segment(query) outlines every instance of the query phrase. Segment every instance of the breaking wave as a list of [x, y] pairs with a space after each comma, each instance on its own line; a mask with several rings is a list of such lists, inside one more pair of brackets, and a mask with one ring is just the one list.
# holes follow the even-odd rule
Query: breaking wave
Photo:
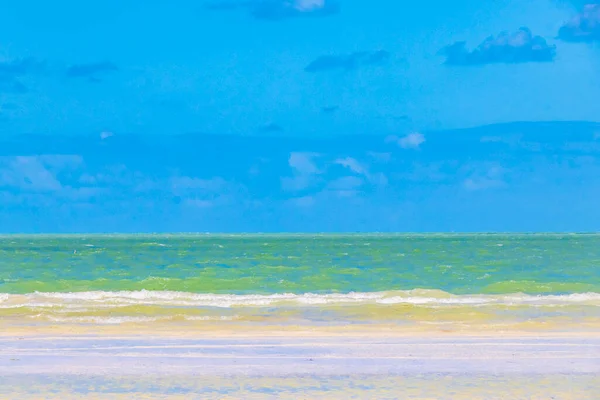
[[496, 295], [485, 294], [457, 295], [438, 290], [415, 289], [405, 291], [359, 292], [324, 294], [297, 294], [287, 293], [263, 295], [255, 294], [204, 294], [169, 291], [94, 291], [61, 293], [57, 292], [21, 294], [12, 294], [0, 293], [0, 309], [25, 307], [32, 308], [52, 308], [56, 307], [72, 309], [99, 308], [106, 308], [137, 305], [143, 305], [187, 307], [210, 307], [225, 308], [248, 307], [297, 306], [303, 307], [318, 306], [397, 305], [403, 304], [421, 306], [439, 307], [466, 306], [560, 306], [577, 305], [600, 306], [600, 293], [575, 293], [560, 295], [533, 295], [520, 293]]

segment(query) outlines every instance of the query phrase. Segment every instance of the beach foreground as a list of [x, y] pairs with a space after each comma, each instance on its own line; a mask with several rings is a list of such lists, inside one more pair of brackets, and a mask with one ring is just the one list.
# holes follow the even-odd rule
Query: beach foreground
[[598, 335], [522, 336], [512, 334], [504, 336], [383, 336], [375, 337], [343, 335], [297, 336], [214, 336], [206, 338], [134, 336], [50, 336], [4, 337], [0, 339], [0, 397], [7, 399], [71, 398], [154, 399], [204, 398], [209, 399], [311, 399], [316, 398], [339, 399], [595, 399], [600, 391], [600, 339]]

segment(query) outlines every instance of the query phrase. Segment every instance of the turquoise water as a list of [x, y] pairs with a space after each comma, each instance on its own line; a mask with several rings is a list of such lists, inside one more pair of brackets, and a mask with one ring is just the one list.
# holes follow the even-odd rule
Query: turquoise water
[[600, 292], [600, 235], [479, 235], [300, 235], [292, 236], [252, 235], [216, 236], [208, 235], [105, 236], [5, 236], [0, 238], [0, 292], [9, 293], [134, 290], [163, 290], [199, 293], [233, 293], [237, 294], [366, 292], [417, 289], [436, 289], [457, 294], [480, 293], [555, 293]]
[[[357, 318], [418, 319], [422, 314], [415, 307], [427, 308], [432, 319], [431, 307], [452, 307], [455, 312], [481, 313], [481, 309], [493, 307], [494, 318], [516, 317], [523, 321], [533, 315], [562, 317], [574, 315], [596, 318], [600, 304], [600, 234], [541, 234], [519, 235], [497, 234], [436, 234], [426, 235], [404, 234], [372, 235], [113, 235], [71, 236], [0, 236], [0, 315], [9, 318], [40, 318], [56, 322], [67, 320], [86, 322], [149, 322], [160, 316], [204, 321], [266, 318], [273, 314], [290, 318], [326, 321], [330, 318]], [[446, 318], [437, 310], [436, 319]]]

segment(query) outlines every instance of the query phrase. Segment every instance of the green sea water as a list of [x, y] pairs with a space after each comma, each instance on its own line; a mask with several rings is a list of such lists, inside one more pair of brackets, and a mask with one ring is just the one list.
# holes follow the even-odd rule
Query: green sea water
[[600, 235], [561, 235], [557, 234], [521, 235], [484, 234], [466, 235], [381, 235], [108, 235], [86, 236], [0, 236], [0, 292], [7, 293], [145, 290], [162, 290], [201, 293], [334, 293], [421, 289], [436, 289], [457, 294], [480, 293], [555, 293], [600, 292]]
[[161, 318], [200, 321], [217, 321], [286, 319], [290, 321], [339, 321], [381, 319], [397, 321], [446, 321], [460, 314], [462, 320], [512, 319], [523, 322], [533, 318], [600, 318], [600, 234], [453, 234], [282, 235], [126, 235], [0, 236], [0, 317], [7, 321], [37, 318], [57, 323], [67, 321], [119, 323], [126, 322], [151, 322]]

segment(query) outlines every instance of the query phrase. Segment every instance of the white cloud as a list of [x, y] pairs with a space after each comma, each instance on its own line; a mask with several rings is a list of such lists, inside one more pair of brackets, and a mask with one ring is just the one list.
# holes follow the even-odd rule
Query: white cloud
[[149, 194], [158, 201], [173, 201], [184, 206], [196, 208], [205, 208], [227, 204], [245, 200], [246, 190], [244, 186], [220, 177], [204, 178], [189, 176], [154, 176], [131, 169], [124, 165], [106, 165], [94, 170], [87, 168], [80, 156], [72, 155], [51, 155], [0, 157], [0, 199], [6, 204], [18, 204], [36, 207], [77, 207], [87, 204], [91, 198], [108, 205], [129, 198], [140, 199]]
[[418, 132], [414, 132], [407, 135], [397, 140], [397, 142], [400, 147], [407, 149], [418, 149], [426, 140], [424, 135]]
[[313, 159], [320, 155], [316, 153], [302, 152], [292, 152], [288, 160], [288, 163], [293, 172], [293, 177], [285, 177], [281, 178], [281, 185], [284, 191], [299, 191], [310, 187], [315, 181], [315, 175], [320, 174], [321, 172], [315, 163]]
[[351, 157], [346, 157], [344, 158], [340, 158], [334, 161], [334, 163], [342, 166], [359, 175], [363, 176], [371, 183], [379, 186], [383, 186], [387, 185], [388, 181], [387, 177], [382, 173], [378, 173], [372, 174], [369, 170], [368, 166]]
[[56, 191], [61, 189], [62, 185], [56, 178], [38, 159], [30, 157], [16, 157], [0, 170], [0, 185], [18, 188], [22, 190], [41, 191]]
[[75, 155], [51, 155], [21, 156], [16, 156], [0, 157], [0, 186], [11, 187], [23, 190], [38, 192], [58, 191], [64, 188], [56, 175], [62, 171], [76, 169], [83, 163], [82, 157]]
[[110, 137], [114, 136], [114, 133], [109, 131], [104, 131], [100, 133], [100, 136], [101, 140], [104, 140]]
[[349, 169], [357, 174], [364, 175], [369, 175], [367, 168], [357, 160], [351, 157], [346, 157], [344, 158], [340, 158], [334, 161], [335, 164], [338, 164]]
[[290, 167], [299, 173], [304, 174], [315, 174], [320, 173], [316, 165], [313, 160], [316, 157], [320, 155], [316, 153], [304, 152], [292, 152], [288, 160], [288, 163]]

